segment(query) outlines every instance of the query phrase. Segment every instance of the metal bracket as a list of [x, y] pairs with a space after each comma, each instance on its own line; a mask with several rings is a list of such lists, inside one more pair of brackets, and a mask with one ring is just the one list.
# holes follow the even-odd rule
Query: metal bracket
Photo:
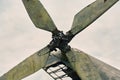
[[52, 35], [52, 40], [48, 46], [52, 52], [54, 49], [56, 52], [57, 49], [56, 48], [60, 49], [63, 53], [64, 53], [70, 50], [71, 49], [69, 45], [68, 46], [69, 41], [70, 41], [68, 36], [63, 33], [63, 31], [58, 31], [57, 33]]

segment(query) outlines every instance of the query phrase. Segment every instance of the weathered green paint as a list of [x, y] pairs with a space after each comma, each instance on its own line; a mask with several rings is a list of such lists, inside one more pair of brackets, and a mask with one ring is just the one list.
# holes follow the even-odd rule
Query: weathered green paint
[[70, 61], [70, 65], [71, 65], [73, 70], [76, 71], [76, 72], [80, 77], [82, 80], [102, 80], [100, 76], [98, 71], [96, 69], [94, 65], [88, 55], [84, 54], [81, 54], [81, 52], [76, 51], [73, 49], [70, 50], [72, 51], [67, 52], [66, 55], [68, 59], [69, 63]]
[[49, 15], [39, 0], [22, 0], [29, 15], [31, 19], [35, 26], [41, 29], [43, 29], [51, 32], [57, 29], [56, 28], [56, 27], [54, 23]]
[[[66, 56], [68, 57], [68, 61], [71, 63], [68, 63], [65, 58], [65, 61], [64, 58], [62, 58], [63, 57], [65, 57], [61, 55], [61, 56], [62, 61], [67, 65], [77, 72], [80, 78], [82, 78], [82, 80], [100, 80], [99, 78], [95, 78], [97, 79], [93, 78], [96, 76], [101, 77], [101, 80], [116, 80], [120, 80], [120, 70], [117, 69], [97, 59], [87, 54], [82, 51], [76, 49], [72, 49], [72, 51], [67, 53]], [[91, 75], [87, 77], [86, 75]], [[58, 56], [60, 57], [60, 55]]]
[[[70, 52], [66, 54], [68, 58], [68, 62], [67, 59], [64, 58], [66, 57], [60, 54], [62, 53], [58, 52], [53, 53], [54, 56], [50, 56], [48, 59], [48, 61], [47, 58], [49, 55], [49, 49], [47, 48], [45, 48], [37, 52], [31, 56], [15, 67], [7, 73], [5, 74], [1, 77], [0, 76], [0, 80], [21, 80], [21, 79], [26, 77], [40, 69], [40, 68], [46, 66], [44, 67], [47, 67], [61, 61], [66, 64], [66, 65], [70, 67], [77, 72], [80, 78], [82, 78], [82, 80], [120, 80], [120, 70], [117, 69], [97, 59], [81, 51], [76, 49], [72, 49], [72, 52]], [[41, 54], [41, 56], [38, 56], [38, 54]], [[99, 77], [96, 79], [94, 78]], [[101, 79], [99, 78], [100, 76], [101, 78]], [[47, 63], [46, 62], [46, 59], [47, 61]], [[46, 65], [45, 64], [45, 63], [47, 64]], [[63, 60], [60, 60], [61, 59]]]
[[46, 47], [45, 48], [37, 52], [29, 57], [19, 64], [12, 69], [1, 77], [0, 80], [20, 80], [34, 73], [40, 69], [45, 66], [49, 56], [49, 49], [50, 48]]
[[[81, 68], [85, 66], [85, 68], [84, 67], [83, 69], [89, 70], [90, 68], [91, 66], [93, 70], [93, 71], [97, 71], [97, 75], [98, 73], [101, 78], [101, 80], [120, 80], [120, 70], [117, 69], [97, 59], [89, 55], [82, 51], [76, 49], [72, 49], [72, 53], [71, 51], [70, 54], [66, 54], [70, 56], [67, 57], [69, 57], [67, 61], [67, 59], [64, 54], [63, 56], [61, 53], [62, 52], [56, 52], [52, 54], [56, 56], [51, 56], [51, 59], [50, 57], [46, 66], [47, 66], [47, 67], [54, 64], [55, 63], [60, 62], [60, 58], [62, 62], [66, 64], [66, 65], [74, 70], [79, 72], [79, 73], [78, 72], [79, 77], [86, 76], [82, 74], [84, 73], [85, 75], [86, 73], [82, 71], [82, 72], [80, 72], [78, 71], [81, 70]], [[78, 66], [77, 68], [75, 64], [80, 65], [78, 64], [83, 64], [79, 66], [83, 66], [81, 67]], [[71, 63], [68, 62], [69, 58], [71, 62]], [[73, 60], [76, 60], [80, 62], [76, 62]], [[86, 79], [81, 79], [84, 80], [88, 80]], [[89, 69], [87, 69], [86, 68], [87, 66], [88, 68]], [[77, 57], [77, 59], [74, 58]], [[73, 66], [71, 65], [72, 63], [73, 65]], [[86, 72], [89, 73], [89, 72], [90, 71]], [[97, 80], [99, 79], [94, 79]], [[95, 72], [91, 72], [93, 73]], [[94, 80], [93, 78], [92, 80]], [[84, 65], [85, 64], [87, 65]]]
[[73, 24], [71, 29], [71, 33], [74, 35], [75, 35], [80, 32], [87, 27], [92, 23], [98, 18], [111, 7], [118, 1], [120, 0], [96, 0], [96, 1], [86, 7], [77, 14], [75, 15]]
[[[69, 59], [72, 61], [74, 61], [76, 59], [72, 57], [76, 56], [74, 55], [77, 54], [77, 58], [79, 56], [81, 57], [77, 59], [80, 59], [77, 61], [81, 60], [78, 64], [88, 63], [87, 64], [89, 63], [87, 62], [91, 62], [91, 65], [95, 67], [93, 68], [96, 69], [96, 70], [100, 76], [102, 80], [120, 80], [120, 70], [117, 69], [99, 60], [89, 55], [82, 51], [76, 49], [72, 49], [73, 53], [70, 54], [72, 55], [68, 54], [71, 56], [67, 56], [71, 58]], [[54, 64], [58, 62], [60, 62], [60, 58], [63, 63], [64, 63], [69, 67], [76, 71], [78, 71], [81, 69], [79, 68], [74, 69], [76, 68], [74, 67], [72, 67], [71, 63], [69, 63], [65, 56], [60, 53], [62, 52], [56, 52], [52, 54], [56, 56], [51, 56], [48, 60], [48, 62], [46, 66], [47, 67]], [[84, 57], [87, 58], [89, 59], [83, 59]], [[80, 78], [82, 75], [80, 75], [81, 73], [79, 74]], [[73, 62], [72, 62], [72, 64], [76, 64]], [[91, 61], [86, 61], [89, 60]], [[83, 78], [82, 80], [84, 80]]]
[[1, 80], [7, 80], [5, 76], [1, 76], [0, 79]]
[[117, 69], [99, 60], [91, 56], [89, 56], [92, 61], [94, 64], [97, 70], [98, 70], [100, 75], [101, 75], [102, 79], [103, 80], [120, 80], [120, 70]]
[[[39, 51], [32, 55], [16, 66], [8, 72], [6, 73], [1, 77], [0, 76], [0, 80], [20, 80], [32, 74], [37, 71], [43, 67], [45, 67], [54, 64], [62, 59], [63, 62], [70, 67], [75, 71], [76, 71], [79, 76], [82, 80], [120, 80], [120, 71], [98, 60], [84, 53], [84, 52], [73, 49], [70, 50], [72, 51], [67, 52], [65, 56], [58, 55], [58, 51], [55, 56], [59, 56], [59, 59], [55, 58], [48, 58], [49, 56], [50, 51], [48, 47], [45, 47], [45, 48]], [[73, 35], [75, 35], [84, 29], [93, 22], [118, 1], [120, 0], [96, 0], [96, 1], [89, 5], [81, 11], [75, 16], [71, 31]], [[23, 0], [23, 2], [28, 13], [32, 21], [35, 25], [36, 27], [52, 32], [56, 30], [57, 29], [54, 23], [45, 9], [39, 0]], [[68, 57], [67, 58], [67, 59], [64, 58]]]

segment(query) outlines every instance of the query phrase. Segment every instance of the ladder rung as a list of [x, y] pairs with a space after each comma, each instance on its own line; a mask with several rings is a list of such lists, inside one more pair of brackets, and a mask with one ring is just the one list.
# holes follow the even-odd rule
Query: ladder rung
[[[68, 77], [69, 72], [68, 74], [64, 72], [67, 71], [68, 67], [63, 64], [59, 63], [61, 64], [57, 63], [57, 66], [52, 67], [54, 66], [49, 67], [46, 69], [44, 70], [55, 80], [63, 80], [63, 78]], [[54, 65], [55, 65], [55, 64], [54, 63]]]

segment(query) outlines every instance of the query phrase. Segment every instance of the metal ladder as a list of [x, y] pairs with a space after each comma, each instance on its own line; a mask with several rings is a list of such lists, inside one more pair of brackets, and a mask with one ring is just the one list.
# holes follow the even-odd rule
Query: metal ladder
[[53, 65], [48, 67], [49, 68], [43, 69], [55, 80], [66, 80], [64, 79], [69, 78], [69, 80], [81, 80], [74, 71], [62, 63], [60, 62], [58, 63], [57, 63]]
[[[44, 70], [55, 80], [65, 80], [62, 78], [69, 77], [63, 70], [67, 69], [67, 67], [66, 66], [62, 64], [59, 64], [53, 67], [50, 67]], [[72, 79], [71, 78], [71, 80], [72, 80]]]

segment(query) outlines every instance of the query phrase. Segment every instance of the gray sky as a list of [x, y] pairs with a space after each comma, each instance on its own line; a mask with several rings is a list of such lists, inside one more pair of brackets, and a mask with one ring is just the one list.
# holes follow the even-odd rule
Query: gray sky
[[[6, 72], [23, 60], [35, 52], [39, 50], [45, 46], [50, 42], [51, 38], [51, 33], [41, 30], [35, 27], [29, 18], [29, 17], [25, 9], [21, 0], [0, 0], [0, 26], [1, 24], [0, 31], [0, 45], [1, 43], [0, 50], [0, 75], [4, 74]], [[120, 18], [119, 16], [120, 12], [119, 7], [120, 9], [120, 2], [119, 2], [115, 5], [108, 11], [98, 19], [86, 29], [83, 31], [72, 40], [70, 44], [71, 46], [79, 49], [113, 66], [119, 69], [120, 69], [120, 42]], [[96, 0], [41, 0], [41, 1], [47, 10], [54, 21], [57, 27], [65, 32], [69, 30], [72, 24], [73, 18], [76, 13], [89, 4]], [[25, 79], [28, 80], [47, 80], [42, 78], [41, 77], [44, 72], [39, 71], [39, 72], [33, 75], [31, 79]]]

